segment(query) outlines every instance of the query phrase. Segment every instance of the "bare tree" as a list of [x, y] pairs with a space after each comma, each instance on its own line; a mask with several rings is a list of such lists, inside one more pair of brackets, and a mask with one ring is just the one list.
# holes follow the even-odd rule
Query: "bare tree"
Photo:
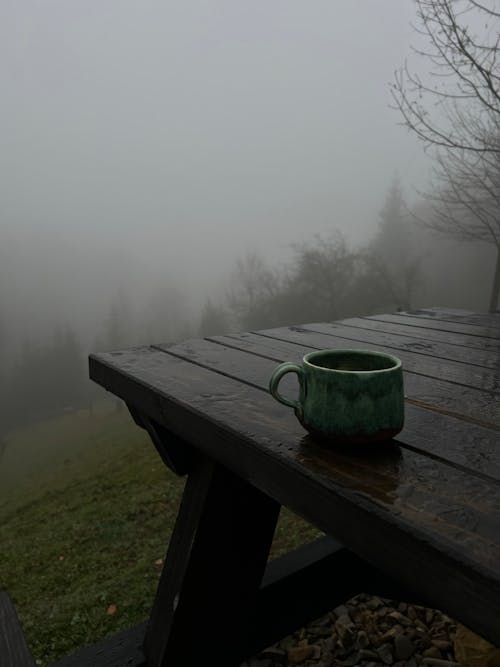
[[279, 292], [279, 278], [276, 272], [270, 269], [261, 257], [255, 252], [249, 252], [244, 256], [238, 259], [231, 278], [231, 284], [228, 295], [229, 306], [236, 316], [238, 326], [248, 327], [259, 326], [268, 302]]
[[[432, 175], [433, 189], [423, 195], [429, 204], [426, 217], [420, 216], [420, 221], [426, 226], [446, 237], [459, 240], [492, 244], [496, 250], [496, 264], [489, 299], [489, 309], [491, 313], [497, 309], [500, 292], [500, 153], [480, 154], [472, 154], [464, 150], [441, 149], [436, 156], [436, 160]], [[497, 131], [484, 141], [492, 146], [500, 146], [500, 131]]]
[[352, 286], [356, 277], [356, 268], [357, 256], [350, 249], [342, 234], [338, 231], [331, 234], [327, 239], [318, 235], [310, 242], [295, 245], [296, 256], [292, 274], [289, 279], [288, 290], [296, 296], [298, 302], [302, 304], [301, 309], [303, 316], [310, 320], [317, 319], [334, 320], [339, 318], [348, 308]]
[[428, 227], [445, 236], [465, 241], [487, 242], [496, 246], [497, 258], [488, 308], [492, 311], [497, 309], [500, 287], [500, 0], [416, 0], [418, 24], [415, 28], [428, 44], [427, 49], [415, 49], [416, 54], [424, 58], [430, 66], [428, 80], [424, 80], [407, 65], [396, 73], [392, 91], [393, 99], [406, 127], [422, 141], [426, 149], [432, 148], [435, 161], [431, 191], [424, 195], [430, 205], [429, 214], [423, 222]]
[[415, 54], [425, 59], [430, 66], [426, 80], [410, 69], [408, 63], [396, 73], [392, 89], [392, 96], [396, 107], [402, 115], [404, 124], [421, 139], [426, 147], [435, 146], [478, 153], [500, 153], [500, 146], [483, 142], [486, 134], [481, 130], [491, 122], [500, 122], [500, 77], [499, 64], [500, 38], [498, 29], [500, 21], [500, 0], [415, 0], [418, 22], [414, 27], [427, 43], [427, 48], [414, 49]]

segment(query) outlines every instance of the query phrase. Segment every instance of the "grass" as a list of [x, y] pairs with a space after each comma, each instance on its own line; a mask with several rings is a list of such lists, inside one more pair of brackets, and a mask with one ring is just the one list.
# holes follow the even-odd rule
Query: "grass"
[[[117, 411], [114, 404], [103, 404], [98, 411], [74, 413], [18, 431], [9, 438], [0, 469], [0, 589], [6, 589], [14, 601], [29, 643], [38, 664], [45, 665], [81, 647], [146, 619], [149, 613], [185, 481], [165, 468], [144, 432], [136, 427], [126, 411]], [[272, 549], [274, 557], [317, 536], [317, 531], [287, 511], [282, 511]]]

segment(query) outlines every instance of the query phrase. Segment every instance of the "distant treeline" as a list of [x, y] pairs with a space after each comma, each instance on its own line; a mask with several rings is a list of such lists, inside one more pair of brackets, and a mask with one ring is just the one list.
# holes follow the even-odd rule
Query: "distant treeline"
[[120, 289], [111, 302], [108, 313], [90, 345], [81, 341], [78, 333], [69, 326], [57, 326], [49, 340], [40, 340], [34, 330], [7, 355], [0, 325], [0, 437], [10, 430], [33, 421], [78, 409], [91, 409], [93, 401], [101, 399], [104, 391], [88, 380], [87, 353], [155, 342], [168, 343], [194, 336], [206, 336], [230, 332], [318, 321], [324, 321], [430, 305], [444, 305], [485, 309], [493, 264], [487, 248], [476, 246], [476, 253], [471, 247], [440, 245], [430, 233], [419, 228], [408, 213], [399, 186], [395, 183], [388, 194], [373, 235], [363, 247], [350, 248], [341, 234], [335, 233], [326, 238], [313, 237], [306, 243], [295, 245], [292, 259], [281, 268], [270, 268], [258, 253], [252, 252], [236, 260], [233, 272], [228, 279], [226, 293], [210, 297], [195, 318], [184, 309], [187, 299], [175, 285], [167, 284], [151, 295], [146, 310], [137, 311], [125, 289]]
[[486, 310], [495, 263], [495, 253], [488, 244], [446, 241], [418, 222], [427, 215], [425, 208], [410, 213], [403, 199], [399, 185], [396, 181], [388, 192], [374, 233], [364, 246], [350, 248], [342, 236], [335, 233], [327, 238], [313, 237], [309, 242], [294, 246], [294, 258], [285, 266], [278, 270], [270, 268], [258, 254], [251, 253], [237, 260], [229, 285], [227, 298], [217, 301], [208, 299], [202, 311], [198, 334], [208, 336], [230, 330], [243, 330], [338, 319], [436, 305]]
[[63, 331], [56, 331], [51, 341], [42, 342], [24, 342], [16, 359], [11, 365], [3, 363], [0, 378], [0, 384], [2, 399], [0, 403], [0, 434], [13, 428], [42, 418], [59, 414], [67, 410], [89, 404], [90, 397], [89, 386], [84, 377], [85, 364], [83, 350], [74, 331], [68, 328]]

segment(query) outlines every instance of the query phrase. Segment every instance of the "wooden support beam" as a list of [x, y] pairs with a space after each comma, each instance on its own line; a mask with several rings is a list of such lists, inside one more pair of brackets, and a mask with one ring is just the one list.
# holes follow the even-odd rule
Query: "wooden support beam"
[[[397, 587], [395, 583], [362, 561], [330, 537], [322, 537], [268, 563], [251, 623], [252, 630], [241, 648], [241, 659], [254, 655], [309, 622], [320, 617], [357, 593], [364, 592], [407, 601], [416, 601], [414, 595]], [[146, 629], [146, 623], [142, 623], [103, 640], [55, 663], [49, 667], [142, 667], [147, 665], [142, 646]], [[198, 640], [194, 628], [191, 635], [194, 642]], [[231, 610], [227, 610], [227, 616], [231, 616]]]
[[401, 587], [330, 537], [323, 537], [270, 562], [267, 567], [259, 597], [255, 618], [252, 624], [253, 631], [245, 652], [247, 657], [254, 655], [310, 622], [322, 616], [359, 593], [369, 593], [401, 600], [415, 601], [415, 596]]
[[127, 404], [128, 409], [136, 425], [146, 430], [151, 438], [152, 442], [164, 464], [177, 475], [182, 476], [186, 474], [194, 467], [195, 463], [196, 454], [191, 445], [172, 433], [167, 429], [136, 409], [133, 405]]
[[145, 653], [150, 667], [169, 667], [173, 665], [196, 667], [204, 663], [232, 667], [237, 664], [248, 635], [250, 619], [255, 608], [280, 508], [279, 504], [247, 482], [218, 465], [204, 459], [199, 461], [195, 470], [189, 475], [160, 581], [145, 640]]

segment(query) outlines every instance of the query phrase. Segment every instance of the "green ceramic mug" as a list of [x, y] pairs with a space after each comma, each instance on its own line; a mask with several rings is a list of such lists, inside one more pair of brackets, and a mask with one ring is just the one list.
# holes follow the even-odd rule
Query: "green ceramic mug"
[[[404, 421], [404, 395], [401, 360], [391, 355], [374, 351], [350, 349], [333, 349], [312, 352], [304, 356], [301, 364], [286, 362], [278, 366], [271, 377], [269, 386], [270, 392], [276, 400], [295, 409], [295, 414], [303, 426], [314, 435], [336, 441], [362, 443], [390, 439], [402, 430]], [[281, 377], [290, 372], [297, 374], [300, 388], [298, 400], [289, 399], [279, 394], [278, 387]]]

